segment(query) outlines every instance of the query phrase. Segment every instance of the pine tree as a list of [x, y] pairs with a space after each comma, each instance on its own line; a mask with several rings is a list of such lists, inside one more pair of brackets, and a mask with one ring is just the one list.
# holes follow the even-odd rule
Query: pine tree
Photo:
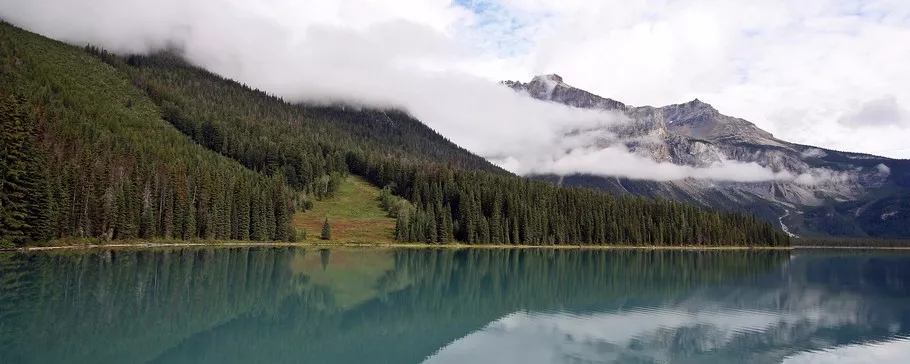
[[426, 230], [425, 243], [434, 243], [438, 242], [438, 231], [437, 220], [435, 210], [431, 208], [426, 215]]
[[408, 222], [407, 215], [404, 211], [400, 211], [395, 219], [395, 240], [405, 242], [410, 241], [410, 237], [407, 231], [410, 231], [410, 227]]
[[455, 240], [454, 235], [454, 224], [453, 219], [451, 214], [451, 210], [450, 205], [446, 204], [441, 215], [442, 220], [439, 237], [441, 243], [450, 243]]
[[45, 236], [46, 213], [48, 208], [43, 161], [38, 155], [32, 118], [25, 112], [19, 100], [12, 96], [3, 97], [0, 103], [0, 238], [5, 238], [17, 243]]
[[326, 218], [322, 227], [322, 229], [320, 237], [322, 240], [330, 240], [331, 238], [331, 228], [327, 218]]

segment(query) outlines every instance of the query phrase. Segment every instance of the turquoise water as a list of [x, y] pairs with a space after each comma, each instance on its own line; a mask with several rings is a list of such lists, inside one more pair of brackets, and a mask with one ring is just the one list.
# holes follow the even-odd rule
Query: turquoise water
[[910, 255], [883, 253], [855, 254], [780, 252], [684, 252], [533, 250], [384, 250], [272, 248], [130, 250], [0, 254], [0, 363], [741, 363], [904, 363], [910, 356]]

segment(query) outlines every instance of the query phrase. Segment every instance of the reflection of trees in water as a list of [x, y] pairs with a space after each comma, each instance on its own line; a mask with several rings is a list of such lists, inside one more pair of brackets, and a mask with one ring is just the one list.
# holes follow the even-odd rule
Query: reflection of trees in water
[[[293, 249], [193, 249], [150, 251], [89, 251], [77, 253], [10, 254], [0, 258], [1, 295], [0, 306], [10, 305], [21, 311], [4, 311], [2, 341], [10, 340], [22, 344], [0, 350], [0, 362], [30, 363], [75, 362], [144, 362], [185, 338], [242, 315], [260, 314], [278, 305], [277, 298], [271, 292], [281, 292], [295, 283], [286, 271]], [[19, 278], [7, 280], [16, 271]]]
[[329, 249], [321, 249], [319, 250], [320, 256], [320, 260], [321, 266], [323, 271], [327, 270], [329, 263], [331, 255], [331, 250]]
[[788, 259], [788, 253], [774, 252], [686, 251], [617, 251], [583, 250], [577, 251], [555, 250], [513, 250], [483, 249], [477, 250], [430, 250], [415, 252], [402, 252], [397, 258], [400, 264], [415, 276], [421, 286], [421, 293], [432, 291], [424, 301], [456, 297], [459, 302], [484, 303], [479, 306], [487, 307], [491, 301], [505, 309], [546, 309], [597, 304], [619, 300], [670, 299], [676, 295], [705, 284], [739, 276], [748, 276], [768, 272]]
[[[711, 347], [716, 358], [730, 358], [748, 347], [773, 352], [798, 340], [816, 339], [829, 342], [861, 341], [878, 334], [860, 327], [878, 314], [881, 322], [894, 319], [894, 310], [876, 301], [885, 291], [906, 298], [907, 268], [879, 260], [858, 262], [858, 258], [791, 259], [788, 252], [531, 250], [487, 249], [465, 250], [399, 250], [394, 254], [395, 266], [375, 279], [376, 297], [349, 309], [342, 309], [330, 286], [316, 285], [289, 269], [290, 261], [304, 250], [291, 248], [91, 252], [76, 254], [7, 255], [0, 257], [0, 317], [3, 321], [0, 354], [17, 362], [89, 361], [94, 362], [363, 362], [367, 357], [374, 362], [404, 363], [417, 362], [451, 342], [515, 311], [594, 313], [655, 306], [744, 308], [750, 304], [795, 307], [807, 301], [816, 306], [837, 302], [832, 297], [849, 296], [862, 301], [859, 320], [825, 326], [795, 319], [763, 331], [728, 333], [706, 324], [655, 331], [628, 348], [607, 342], [574, 343], [582, 352], [587, 344], [602, 352], [653, 358], [657, 343], [691, 358], [710, 358], [696, 347]], [[354, 267], [337, 266], [325, 271], [329, 274], [343, 274]]]
[[[557, 345], [567, 358], [616, 357], [622, 362], [659, 362], [670, 357], [677, 363], [776, 363], [795, 353], [822, 350], [837, 346], [878, 343], [910, 334], [910, 297], [907, 284], [910, 273], [907, 259], [902, 257], [864, 256], [825, 256], [813, 254], [797, 258], [788, 265], [781, 276], [769, 276], [753, 279], [747, 284], [734, 280], [718, 285], [708, 285], [692, 292], [683, 300], [666, 306], [660, 311], [653, 311], [654, 315], [686, 315], [691, 312], [700, 312], [698, 318], [682, 324], [659, 327], [639, 333], [630, 333], [629, 340], [621, 345], [611, 342], [609, 356], [599, 353], [606, 343], [595, 339], [582, 342], [564, 342]], [[764, 322], [749, 322], [757, 316], [768, 316]], [[550, 329], [560, 332], [558, 326]], [[600, 320], [605, 325], [610, 320]]]
[[22, 344], [27, 335], [24, 331], [25, 326], [12, 324], [25, 318], [36, 301], [35, 278], [35, 272], [29, 269], [28, 264], [29, 257], [23, 255], [7, 252], [0, 252], [0, 362], [12, 362], [13, 357], [8, 353], [13, 353], [15, 348]]
[[[280, 322], [261, 317], [248, 317], [220, 327], [215, 334], [201, 335], [162, 355], [158, 362], [191, 362], [197, 358], [196, 351], [205, 351], [212, 362], [244, 362], [260, 360], [276, 362], [312, 362], [359, 363], [367, 357], [378, 362], [399, 363], [418, 362], [443, 346], [509, 313], [523, 309], [555, 310], [568, 307], [593, 308], [608, 302], [623, 302], [633, 299], [655, 298], [660, 302], [706, 282], [719, 281], [724, 277], [767, 272], [786, 259], [787, 255], [779, 253], [679, 252], [627, 252], [482, 249], [484, 250], [430, 250], [399, 250], [395, 256], [395, 268], [375, 280], [379, 296], [347, 311], [320, 308], [313, 301], [312, 293], [288, 297], [282, 306]], [[396, 290], [386, 288], [404, 287]]]

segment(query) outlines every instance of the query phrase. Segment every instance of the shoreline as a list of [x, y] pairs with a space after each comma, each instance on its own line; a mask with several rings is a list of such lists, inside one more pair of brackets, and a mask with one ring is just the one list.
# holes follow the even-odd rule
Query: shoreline
[[559, 245], [477, 245], [457, 243], [443, 244], [411, 243], [382, 242], [376, 243], [350, 242], [321, 242], [317, 241], [295, 242], [207, 241], [131, 241], [111, 242], [107, 244], [87, 243], [80, 243], [76, 242], [66, 242], [59, 245], [41, 245], [20, 247], [0, 248], [0, 251], [32, 252], [39, 251], [107, 249], [120, 249], [187, 248], [195, 247], [218, 248], [267, 247], [331, 248], [384, 248], [417, 249], [549, 249], [572, 250], [676, 250], [709, 251], [716, 250], [725, 251], [748, 250], [783, 251], [810, 250], [910, 250], [910, 246], [811, 246], [797, 245], [782, 247], [756, 246], [669, 246], [647, 245], [630, 246], [622, 245], [579, 245], [575, 244]]
[[307, 242], [178, 242], [173, 243], [153, 242], [114, 242], [109, 244], [81, 244], [43, 245], [0, 249], [0, 251], [9, 251], [28, 252], [62, 250], [80, 250], [126, 248], [146, 249], [153, 248], [183, 248], [196, 247], [219, 248], [263, 247], [336, 248], [369, 248], [438, 249], [555, 249], [578, 250], [676, 250], [709, 251], [715, 250], [727, 251], [750, 250], [783, 251], [806, 250], [910, 250], [910, 247], [898, 247], [824, 246], [753, 247], [749, 246], [654, 246], [592, 245], [485, 245], [451, 244], [399, 243]]
[[120, 243], [115, 242], [108, 244], [79, 244], [45, 245], [0, 249], [0, 251], [17, 251], [24, 252], [37, 251], [70, 250], [106, 249], [115, 248], [184, 248], [188, 247], [229, 248], [252, 247], [349, 248], [391, 248], [424, 249], [428, 248], [443, 249], [554, 249], [577, 250], [792, 250], [794, 247], [761, 247], [739, 246], [646, 246], [600, 245], [491, 245], [447, 244], [405, 243], [388, 243], [318, 242], [185, 242], [172, 243], [152, 242], [136, 242]]

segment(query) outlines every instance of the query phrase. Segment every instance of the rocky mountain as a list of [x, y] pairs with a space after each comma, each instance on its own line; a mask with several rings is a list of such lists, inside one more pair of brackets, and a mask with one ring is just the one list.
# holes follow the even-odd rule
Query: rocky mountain
[[786, 174], [792, 178], [760, 182], [724, 182], [691, 178], [661, 182], [582, 174], [560, 176], [538, 175], [532, 177], [566, 185], [585, 186], [621, 194], [631, 194], [684, 200], [712, 208], [752, 211], [762, 218], [780, 224], [783, 229], [798, 236], [843, 236], [910, 237], [910, 162], [865, 154], [836, 151], [783, 141], [746, 120], [722, 114], [712, 106], [697, 99], [686, 103], [660, 107], [632, 106], [570, 86], [558, 74], [535, 76], [530, 82], [504, 81], [504, 85], [534, 98], [580, 108], [617, 111], [629, 117], [627, 122], [584, 133], [600, 135], [588, 148], [606, 148], [620, 143], [633, 153], [658, 161], [693, 167], [707, 167], [723, 162], [755, 163], [776, 173]]

